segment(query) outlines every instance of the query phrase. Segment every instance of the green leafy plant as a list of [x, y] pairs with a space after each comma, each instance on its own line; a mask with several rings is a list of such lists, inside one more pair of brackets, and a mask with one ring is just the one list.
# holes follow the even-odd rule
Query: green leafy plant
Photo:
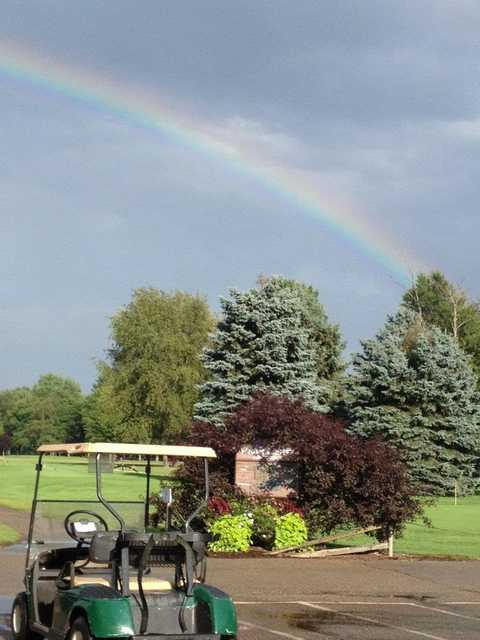
[[231, 515], [245, 515], [251, 519], [252, 519], [252, 505], [248, 495], [243, 494], [239, 493], [239, 494], [232, 498], [229, 503], [231, 508]]
[[280, 549], [293, 546], [299, 545], [307, 540], [307, 528], [304, 520], [298, 513], [288, 513], [275, 519], [275, 538], [274, 545], [276, 549]]
[[270, 504], [259, 505], [252, 509], [253, 523], [253, 528], [252, 541], [254, 545], [269, 549], [272, 549], [275, 539], [275, 535], [276, 521], [279, 516], [278, 510]]
[[252, 519], [244, 515], [225, 515], [216, 519], [209, 527], [209, 533], [213, 536], [213, 540], [209, 545], [209, 549], [214, 552], [247, 552], [251, 544], [252, 530]]

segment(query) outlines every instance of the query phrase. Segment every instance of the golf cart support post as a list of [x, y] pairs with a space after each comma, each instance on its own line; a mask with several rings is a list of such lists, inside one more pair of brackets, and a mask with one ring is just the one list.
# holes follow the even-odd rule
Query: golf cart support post
[[[194, 447], [109, 443], [44, 444], [39, 448], [26, 554], [25, 580], [26, 592], [17, 595], [12, 612], [13, 640], [33, 640], [36, 633], [50, 640], [91, 640], [95, 637], [108, 638], [128, 638], [219, 640], [236, 637], [237, 624], [234, 606], [228, 595], [213, 587], [204, 584], [206, 535], [192, 529], [191, 524], [209, 498], [208, 460], [216, 457], [215, 451], [206, 447]], [[172, 530], [168, 516], [165, 531], [148, 532], [152, 456], [199, 457], [204, 459], [205, 494], [197, 508], [188, 516], [181, 530]], [[44, 455], [49, 453], [92, 455], [95, 459], [96, 489], [97, 501], [39, 500], [40, 480]], [[102, 454], [145, 456], [146, 493], [142, 517], [145, 530], [129, 529], [125, 518], [119, 511], [119, 504], [142, 504], [142, 502], [109, 502], [102, 492], [101, 461]], [[64, 524], [66, 533], [77, 542], [77, 546], [61, 544], [53, 549], [51, 541], [40, 542], [40, 550], [32, 558], [32, 550], [38, 502], [101, 504], [119, 526], [115, 531], [99, 512], [76, 510], [66, 516]], [[175, 565], [174, 586], [151, 575], [151, 568], [164, 565]], [[93, 516], [99, 522], [73, 521], [78, 514]]]

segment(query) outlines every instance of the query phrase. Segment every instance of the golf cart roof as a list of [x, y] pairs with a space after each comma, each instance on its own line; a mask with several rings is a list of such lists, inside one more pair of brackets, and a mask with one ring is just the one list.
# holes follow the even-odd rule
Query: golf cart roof
[[148, 455], [183, 457], [217, 458], [214, 450], [208, 447], [182, 446], [162, 445], [115, 443], [103, 443], [94, 442], [90, 443], [80, 443], [50, 444], [42, 445], [36, 450], [41, 453], [91, 454], [103, 453], [101, 454]]

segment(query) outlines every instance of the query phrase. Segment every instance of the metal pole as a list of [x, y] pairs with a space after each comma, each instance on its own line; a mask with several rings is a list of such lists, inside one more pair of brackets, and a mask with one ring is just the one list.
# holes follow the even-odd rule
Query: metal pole
[[204, 498], [199, 505], [189, 517], [185, 523], [185, 531], [188, 532], [190, 525], [192, 521], [201, 510], [201, 509], [208, 504], [209, 490], [209, 480], [208, 459], [204, 457], [204, 463], [205, 485], [205, 494]]
[[101, 474], [100, 465], [101, 453], [96, 453], [96, 488], [97, 498], [114, 517], [118, 521], [120, 525], [121, 531], [124, 532], [126, 528], [125, 520], [120, 516], [117, 512], [106, 500], [102, 495], [101, 480]]
[[171, 527], [171, 513], [170, 504], [166, 504], [166, 510], [165, 523], [166, 531], [170, 531]]
[[39, 488], [40, 473], [43, 467], [42, 462], [43, 457], [44, 453], [43, 452], [39, 454], [38, 461], [36, 465], [36, 476], [32, 504], [29, 527], [27, 543], [27, 550], [26, 557], [25, 568], [28, 568], [29, 564], [34, 524], [35, 517], [36, 513], [38, 492]]
[[150, 487], [151, 463], [150, 456], [147, 455], [147, 464], [145, 469], [146, 475], [146, 492], [145, 503], [144, 522], [144, 526], [146, 530], [149, 523], [149, 507]]
[[388, 557], [392, 558], [394, 554], [394, 547], [393, 549], [394, 541], [394, 536], [392, 532], [390, 532], [388, 538]]

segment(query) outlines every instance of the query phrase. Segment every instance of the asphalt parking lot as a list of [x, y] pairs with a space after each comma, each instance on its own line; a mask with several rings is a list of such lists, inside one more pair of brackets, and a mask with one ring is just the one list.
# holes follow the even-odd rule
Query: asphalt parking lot
[[[391, 560], [378, 558], [299, 559], [210, 559], [208, 582], [228, 591], [237, 603], [241, 640], [253, 640], [282, 638], [301, 640], [325, 638], [347, 640], [404, 640], [415, 637], [436, 640], [467, 640], [480, 638], [480, 561]], [[18, 548], [0, 553], [0, 639], [10, 639], [8, 627], [8, 612], [13, 594], [21, 588], [22, 556]]]
[[305, 640], [311, 638], [331, 638], [377, 640], [385, 639], [400, 640], [416, 637], [444, 640], [480, 638], [480, 602], [473, 604], [433, 603], [429, 606], [408, 602], [345, 602], [341, 601], [329, 602], [313, 602], [301, 601], [293, 603], [270, 603], [265, 606], [256, 604], [250, 605], [238, 605], [240, 624], [240, 638], [253, 639], [282, 637], [294, 640]]

